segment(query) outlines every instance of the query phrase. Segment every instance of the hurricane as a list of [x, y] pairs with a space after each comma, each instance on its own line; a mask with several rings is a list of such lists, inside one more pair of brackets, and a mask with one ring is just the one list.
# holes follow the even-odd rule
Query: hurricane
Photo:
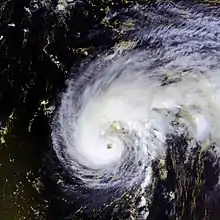
[[[189, 155], [191, 150], [200, 146], [200, 151], [213, 150], [209, 147], [215, 145], [215, 152], [219, 153], [220, 132], [220, 26], [217, 8], [211, 8], [207, 11], [179, 3], [175, 5], [163, 4], [158, 4], [156, 8], [136, 6], [124, 12], [127, 18], [134, 22], [134, 28], [129, 36], [129, 41], [133, 42], [133, 47], [122, 51], [116, 50], [117, 46], [101, 53], [93, 59], [76, 74], [72, 74], [66, 83], [66, 89], [61, 95], [60, 105], [56, 110], [51, 126], [52, 146], [60, 163], [67, 173], [72, 182], [63, 186], [65, 193], [72, 196], [79, 205], [84, 206], [88, 213], [119, 200], [128, 192], [141, 193], [152, 184], [152, 161], [165, 159], [168, 146], [168, 140], [180, 137], [185, 137], [188, 146], [184, 154]], [[145, 219], [146, 216], [139, 219]]]

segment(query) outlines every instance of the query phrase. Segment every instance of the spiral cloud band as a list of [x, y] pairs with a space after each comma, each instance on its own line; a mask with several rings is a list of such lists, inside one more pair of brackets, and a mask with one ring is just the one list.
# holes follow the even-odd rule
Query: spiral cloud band
[[[196, 13], [191, 9], [187, 9], [187, 16], [182, 17], [180, 12], [166, 7], [162, 10], [175, 14], [175, 22], [173, 17], [167, 20], [163, 17], [154, 23], [150, 22], [138, 29], [132, 40], [140, 43], [149, 42], [145, 48], [139, 47], [115, 56], [110, 59], [106, 59], [108, 53], [102, 55], [94, 61], [75, 79], [70, 78], [67, 84], [67, 89], [62, 95], [61, 104], [54, 119], [52, 127], [52, 134], [53, 146], [59, 160], [79, 185], [73, 186], [70, 190], [77, 191], [77, 195], [83, 199], [83, 189], [88, 190], [89, 198], [93, 201], [93, 207], [100, 202], [106, 202], [110, 198], [118, 197], [128, 190], [146, 187], [151, 181], [151, 164], [154, 159], [164, 157], [166, 153], [166, 140], [168, 136], [175, 136], [184, 135], [190, 137], [189, 145], [192, 149], [199, 143], [204, 150], [214, 142], [218, 147], [220, 140], [220, 73], [220, 28], [218, 19], [204, 13]], [[93, 192], [103, 192], [102, 197], [96, 198]]]

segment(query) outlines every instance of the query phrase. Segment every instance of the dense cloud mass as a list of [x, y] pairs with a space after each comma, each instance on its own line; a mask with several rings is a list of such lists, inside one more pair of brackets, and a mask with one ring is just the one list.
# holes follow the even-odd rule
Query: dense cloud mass
[[[0, 141], [5, 145], [16, 137], [15, 142], [25, 142], [19, 149], [31, 158], [29, 162], [12, 149], [8, 147], [8, 155], [14, 154], [16, 168], [22, 176], [17, 179], [23, 189], [17, 193], [27, 202], [32, 193], [27, 187], [30, 182], [36, 193], [32, 209], [22, 215], [34, 219], [162, 219], [218, 219], [219, 190], [220, 94], [220, 44], [219, 11], [218, 6], [177, 1], [168, 3], [154, 2], [114, 2], [64, 1], [53, 2], [47, 1], [29, 1], [20, 3], [5, 2], [0, 11], [11, 15], [7, 21], [0, 15], [2, 31], [1, 48], [3, 56], [0, 106], [1, 104], [2, 127], [1, 133], [7, 136]], [[7, 165], [3, 165], [3, 175], [6, 175]], [[23, 132], [13, 135], [20, 127]], [[22, 172], [27, 176], [23, 183]], [[24, 171], [20, 171], [21, 167], [28, 167]], [[3, 219], [10, 215], [5, 212]], [[24, 196], [20, 192], [29, 192]]]
[[[168, 5], [162, 5], [153, 10], [137, 6], [130, 9], [135, 11], [139, 9], [141, 15], [145, 15], [145, 21], [144, 25], [131, 17], [131, 21], [135, 27], [130, 42], [135, 47], [126, 52], [109, 54], [108, 52], [103, 54], [80, 72], [77, 78], [73, 76], [68, 80], [67, 89], [61, 97], [61, 105], [58, 109], [52, 125], [52, 134], [53, 146], [60, 161], [72, 177], [79, 184], [73, 184], [69, 189], [73, 194], [85, 206], [87, 211], [100, 208], [100, 205], [116, 201], [127, 191], [137, 194], [142, 192], [152, 183], [152, 165], [154, 160], [165, 160], [167, 149], [175, 150], [173, 144], [168, 145], [168, 141], [185, 137], [187, 145], [183, 152], [185, 160], [180, 163], [187, 163], [193, 151], [199, 147], [201, 151], [210, 151], [210, 146], [215, 145], [218, 154], [219, 136], [219, 114], [220, 80], [218, 75], [219, 67], [218, 46], [219, 28], [218, 19], [203, 12], [197, 12], [195, 8], [189, 8], [181, 4], [176, 7]], [[154, 21], [159, 10], [164, 13]], [[142, 211], [142, 218], [146, 218], [149, 213]], [[144, 195], [142, 200], [149, 200], [150, 196]], [[125, 14], [129, 14], [128, 10]], [[145, 43], [145, 47], [141, 46]]]

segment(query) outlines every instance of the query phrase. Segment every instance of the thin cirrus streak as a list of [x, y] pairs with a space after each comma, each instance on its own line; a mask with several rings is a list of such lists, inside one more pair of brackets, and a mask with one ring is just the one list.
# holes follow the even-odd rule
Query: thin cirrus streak
[[[112, 56], [110, 60], [103, 54], [89, 65], [76, 80], [70, 78], [67, 83], [67, 89], [62, 95], [61, 103], [52, 124], [52, 135], [53, 147], [59, 160], [69, 172], [73, 179], [77, 180], [80, 184], [71, 188], [83, 202], [89, 201], [92, 208], [117, 198], [128, 190], [145, 189], [151, 182], [152, 175], [151, 162], [157, 158], [164, 158], [167, 150], [166, 140], [167, 136], [186, 134], [191, 137], [189, 144], [191, 148], [196, 147], [198, 142], [204, 150], [214, 142], [218, 147], [220, 139], [220, 73], [220, 53], [219, 37], [220, 31], [218, 18], [201, 12], [196, 13], [194, 9], [185, 8], [188, 15], [183, 17], [176, 7], [158, 6], [166, 12], [174, 13], [174, 18], [158, 17], [157, 22], [143, 25], [133, 34], [133, 40], [139, 43], [149, 42], [145, 49], [138, 47], [129, 51]], [[143, 12], [148, 15], [149, 9], [144, 8]]]

